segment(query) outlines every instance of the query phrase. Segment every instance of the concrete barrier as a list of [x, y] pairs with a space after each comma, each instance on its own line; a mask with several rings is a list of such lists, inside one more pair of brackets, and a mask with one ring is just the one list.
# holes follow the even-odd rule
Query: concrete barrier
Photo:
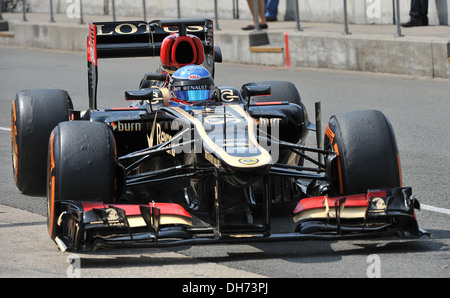
[[[355, 31], [347, 35], [342, 34], [342, 27], [335, 24], [323, 24], [307, 23], [304, 31], [295, 31], [295, 22], [287, 23], [269, 24], [269, 30], [257, 32], [241, 31], [240, 27], [249, 21], [225, 20], [220, 20], [223, 30], [215, 30], [215, 44], [221, 47], [224, 62], [264, 65], [283, 67], [299, 67], [322, 68], [374, 72], [436, 78], [450, 78], [449, 55], [449, 45], [450, 31], [448, 26], [431, 26], [427, 28], [421, 28], [416, 31], [407, 31], [404, 37], [395, 37], [395, 26], [382, 27], [384, 34], [373, 34], [381, 28], [376, 28], [372, 25], [360, 25], [361, 27], [350, 27]], [[86, 51], [87, 24], [81, 25], [74, 21], [70, 22], [57, 20], [53, 23], [46, 21], [33, 21], [34, 16], [30, 14], [27, 22], [17, 21], [10, 22], [10, 31], [0, 35], [0, 44], [72, 51]], [[257, 44], [260, 48], [255, 48], [255, 36], [261, 36], [268, 39], [261, 45]], [[429, 37], [425, 30], [435, 33]]]

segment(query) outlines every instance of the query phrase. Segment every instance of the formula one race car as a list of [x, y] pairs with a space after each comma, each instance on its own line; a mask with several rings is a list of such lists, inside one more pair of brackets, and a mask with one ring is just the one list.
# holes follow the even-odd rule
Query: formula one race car
[[[214, 45], [212, 20], [204, 19], [143, 22], [113, 22], [91, 23], [87, 40], [89, 107], [86, 111], [75, 111], [68, 93], [61, 90], [27, 90], [18, 93], [12, 104], [12, 150], [15, 182], [19, 190], [26, 194], [48, 194], [48, 232], [62, 251], [88, 251], [103, 247], [164, 247], [182, 245], [241, 243], [264, 241], [331, 240], [396, 236], [406, 238], [420, 237], [426, 232], [419, 229], [414, 210], [421, 207], [408, 187], [402, 187], [399, 155], [393, 130], [387, 118], [379, 111], [369, 110], [348, 112], [332, 116], [322, 137], [320, 117], [320, 103], [316, 104], [316, 121], [312, 124], [295, 86], [291, 82], [270, 81], [246, 83], [240, 88], [214, 86], [214, 64], [221, 61], [221, 50]], [[97, 58], [160, 56], [161, 64], [157, 72], [145, 74], [138, 89], [125, 91], [125, 98], [130, 104], [124, 108], [97, 109]], [[317, 147], [304, 146], [308, 131], [316, 131]], [[289, 222], [278, 225], [279, 220], [287, 217]]]

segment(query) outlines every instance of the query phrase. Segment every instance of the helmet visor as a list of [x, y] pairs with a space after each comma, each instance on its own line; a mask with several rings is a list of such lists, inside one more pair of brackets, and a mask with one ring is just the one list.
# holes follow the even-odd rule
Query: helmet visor
[[176, 91], [174, 92], [175, 96], [176, 99], [188, 102], [192, 102], [203, 101], [211, 99], [213, 95], [213, 91], [211, 90], [192, 90], [188, 91]]

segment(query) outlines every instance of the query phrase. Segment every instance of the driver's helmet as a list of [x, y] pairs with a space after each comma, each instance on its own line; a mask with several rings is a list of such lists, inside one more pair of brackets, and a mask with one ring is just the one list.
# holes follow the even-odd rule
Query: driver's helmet
[[211, 100], [213, 99], [215, 88], [213, 79], [210, 73], [204, 67], [197, 65], [188, 65], [180, 68], [174, 72], [170, 79], [169, 86], [170, 100], [186, 104], [191, 104]]

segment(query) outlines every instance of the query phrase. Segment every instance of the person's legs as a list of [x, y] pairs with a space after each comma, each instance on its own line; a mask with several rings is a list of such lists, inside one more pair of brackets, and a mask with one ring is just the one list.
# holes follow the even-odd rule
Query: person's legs
[[421, 3], [420, 12], [423, 24], [426, 25], [428, 25], [428, 0], [422, 0], [420, 1]]
[[406, 27], [419, 26], [428, 25], [428, 16], [427, 18], [428, 10], [428, 0], [411, 0], [411, 6], [409, 16], [410, 14], [410, 19], [407, 23], [403, 23], [402, 26]]
[[421, 0], [411, 0], [411, 6], [409, 16], [410, 14], [410, 19], [414, 21], [418, 21], [421, 20], [420, 10], [421, 8]]
[[258, 20], [260, 24], [266, 24], [266, 18], [265, 13], [266, 7], [265, 9], [265, 4], [264, 0], [258, 0]]
[[275, 21], [277, 20], [278, 8], [279, 0], [267, 0], [266, 3], [265, 10], [265, 14], [267, 21]]
[[[265, 11], [265, 5], [264, 0], [258, 0], [258, 21], [260, 25], [261, 29], [267, 29], [268, 27], [266, 22]], [[252, 24], [246, 27], [242, 28], [244, 30], [250, 30], [254, 29], [255, 24], [254, 20], [255, 12], [254, 4], [254, 0], [247, 0], [248, 4], [248, 5], [253, 16]]]
[[254, 17], [254, 1], [252, 0], [247, 0], [248, 5], [251, 12]]

